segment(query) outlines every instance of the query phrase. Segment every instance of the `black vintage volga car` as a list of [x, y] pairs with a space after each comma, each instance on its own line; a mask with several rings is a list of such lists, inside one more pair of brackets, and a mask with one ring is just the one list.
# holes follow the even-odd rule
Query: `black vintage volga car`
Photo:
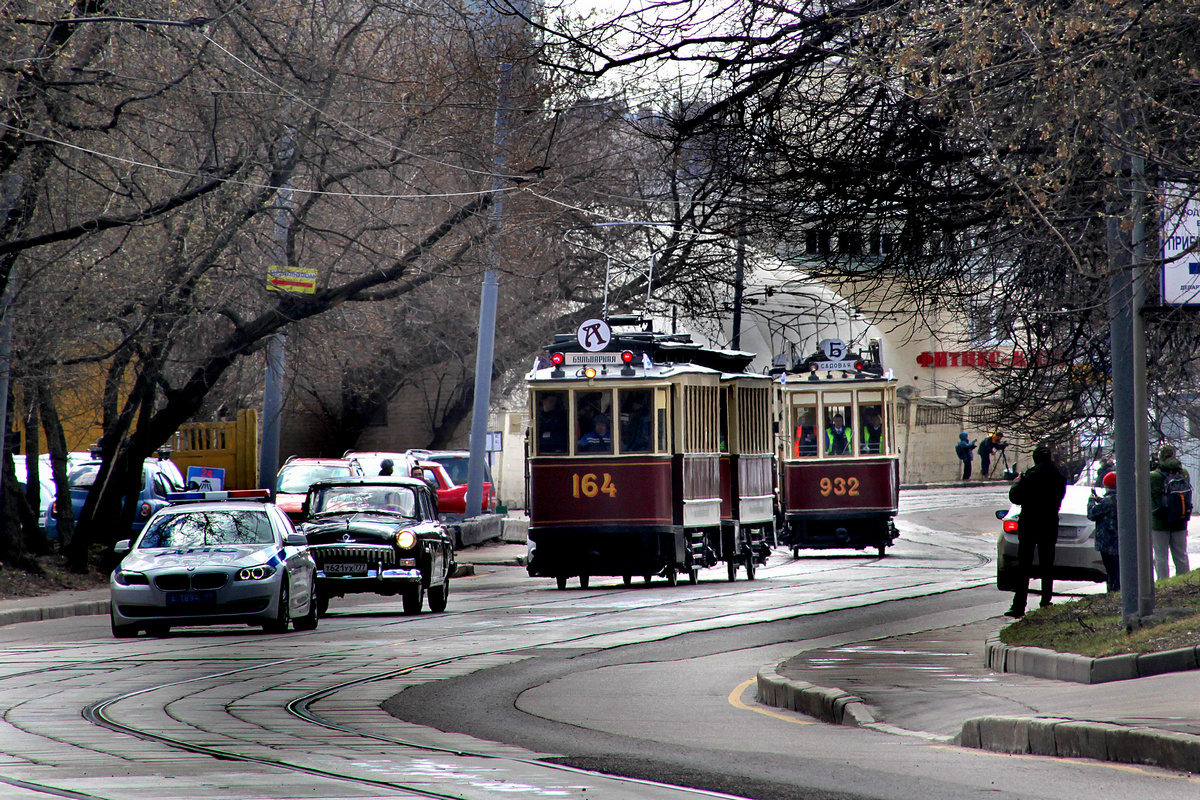
[[311, 484], [302, 511], [304, 521], [298, 530], [307, 536], [309, 551], [317, 563], [319, 613], [326, 612], [329, 598], [362, 592], [401, 596], [405, 614], [419, 614], [427, 591], [431, 611], [440, 612], [445, 609], [454, 566], [454, 537], [437, 519], [435, 494], [425, 482], [411, 477], [378, 477], [333, 478]]

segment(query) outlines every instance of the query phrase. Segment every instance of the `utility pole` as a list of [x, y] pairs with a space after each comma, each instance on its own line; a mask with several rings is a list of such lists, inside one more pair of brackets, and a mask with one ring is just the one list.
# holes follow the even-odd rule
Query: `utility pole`
[[498, 287], [499, 253], [496, 242], [503, 228], [503, 176], [507, 162], [506, 155], [508, 117], [507, 110], [507, 94], [513, 65], [504, 59], [504, 49], [509, 42], [505, 22], [495, 13], [494, 45], [498, 63], [497, 88], [496, 93], [497, 103], [493, 126], [493, 157], [492, 200], [490, 212], [489, 261], [481, 290], [481, 303], [477, 347], [474, 393], [465, 517], [470, 518], [482, 513], [484, 464], [486, 456], [491, 380], [493, 368], [495, 320], [498, 301]]
[[[272, 503], [276, 495], [276, 481], [279, 465], [280, 436], [283, 407], [283, 388], [285, 376], [285, 355], [286, 333], [281, 329], [269, 340], [265, 353], [266, 366], [258, 487], [270, 490]], [[290, 176], [279, 188], [274, 230], [277, 258], [280, 266], [288, 266], [290, 232], [293, 206], [293, 194]], [[290, 162], [293, 154], [292, 133], [290, 127], [287, 131], [281, 158], [284, 163]]]

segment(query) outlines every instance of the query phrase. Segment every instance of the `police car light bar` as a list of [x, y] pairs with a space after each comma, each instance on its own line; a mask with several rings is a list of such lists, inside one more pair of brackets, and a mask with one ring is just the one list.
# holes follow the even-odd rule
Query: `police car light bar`
[[166, 495], [167, 502], [187, 502], [233, 500], [269, 500], [270, 496], [269, 490], [263, 489], [251, 489], [250, 490], [194, 491], [170, 493]]

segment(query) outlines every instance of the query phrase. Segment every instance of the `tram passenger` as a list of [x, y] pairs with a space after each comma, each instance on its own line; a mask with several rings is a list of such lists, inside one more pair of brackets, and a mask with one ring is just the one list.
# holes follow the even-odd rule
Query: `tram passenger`
[[835, 413], [832, 419], [831, 425], [826, 428], [826, 454], [838, 456], [848, 455], [850, 451], [849, 438], [844, 422], [844, 416], [840, 413]]
[[882, 453], [883, 426], [881, 416], [878, 410], [871, 408], [866, 411], [866, 418], [861, 433], [861, 452], [866, 453]]
[[794, 455], [798, 457], [803, 456], [816, 456], [818, 452], [818, 442], [815, 431], [811, 425], [801, 425], [797, 427]]
[[611, 452], [612, 446], [611, 435], [608, 429], [608, 418], [598, 413], [592, 420], [593, 429], [582, 436], [577, 443], [577, 450], [585, 452]]
[[635, 453], [645, 453], [652, 451], [651, 418], [647, 400], [643, 395], [649, 392], [631, 391], [628, 393], [629, 409], [628, 418], [623, 420], [622, 452]]
[[541, 405], [538, 420], [538, 454], [545, 454], [566, 453], [568, 438], [568, 420], [564, 409], [560, 407], [560, 392], [542, 392], [540, 398]]

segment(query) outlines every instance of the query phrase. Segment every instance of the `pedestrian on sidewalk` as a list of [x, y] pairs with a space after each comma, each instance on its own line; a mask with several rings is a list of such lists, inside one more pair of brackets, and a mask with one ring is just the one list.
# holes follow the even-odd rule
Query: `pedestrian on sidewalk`
[[1094, 490], [1088, 501], [1087, 517], [1095, 523], [1094, 546], [1099, 551], [1106, 570], [1108, 592], [1116, 592], [1120, 590], [1117, 508], [1115, 492], [1116, 480], [1116, 472], [1110, 471], [1102, 478], [1102, 485], [1107, 488], [1103, 495], [1097, 495]]
[[955, 452], [958, 457], [963, 463], [963, 469], [962, 480], [967, 481], [971, 478], [972, 464], [976, 442], [970, 441], [967, 432], [961, 432], [959, 435], [959, 441], [955, 446]]
[[1051, 605], [1053, 592], [1053, 571], [1058, 530], [1058, 513], [1065, 492], [1066, 480], [1054, 463], [1050, 449], [1040, 444], [1032, 453], [1034, 466], [1021, 475], [1009, 490], [1009, 501], [1021, 507], [1017, 530], [1018, 542], [1017, 586], [1012, 606], [1005, 614], [1017, 618], [1024, 617], [1028, 591], [1028, 582], [1031, 576], [1035, 552], [1039, 562], [1041, 578], [1041, 607]]
[[1186, 573], [1190, 569], [1187, 548], [1187, 526], [1192, 508], [1190, 480], [1188, 474], [1177, 457], [1175, 447], [1165, 444], [1160, 450], [1157, 468], [1149, 474], [1149, 482], [1151, 517], [1151, 541], [1156, 579], [1160, 580], [1169, 577], [1168, 553], [1175, 566], [1176, 575]]
[[1003, 434], [997, 431], [985, 438], [978, 448], [978, 452], [980, 459], [981, 475], [984, 480], [988, 479], [990, 473], [991, 459], [993, 453], [1002, 453], [1009, 444], [1003, 441]]

